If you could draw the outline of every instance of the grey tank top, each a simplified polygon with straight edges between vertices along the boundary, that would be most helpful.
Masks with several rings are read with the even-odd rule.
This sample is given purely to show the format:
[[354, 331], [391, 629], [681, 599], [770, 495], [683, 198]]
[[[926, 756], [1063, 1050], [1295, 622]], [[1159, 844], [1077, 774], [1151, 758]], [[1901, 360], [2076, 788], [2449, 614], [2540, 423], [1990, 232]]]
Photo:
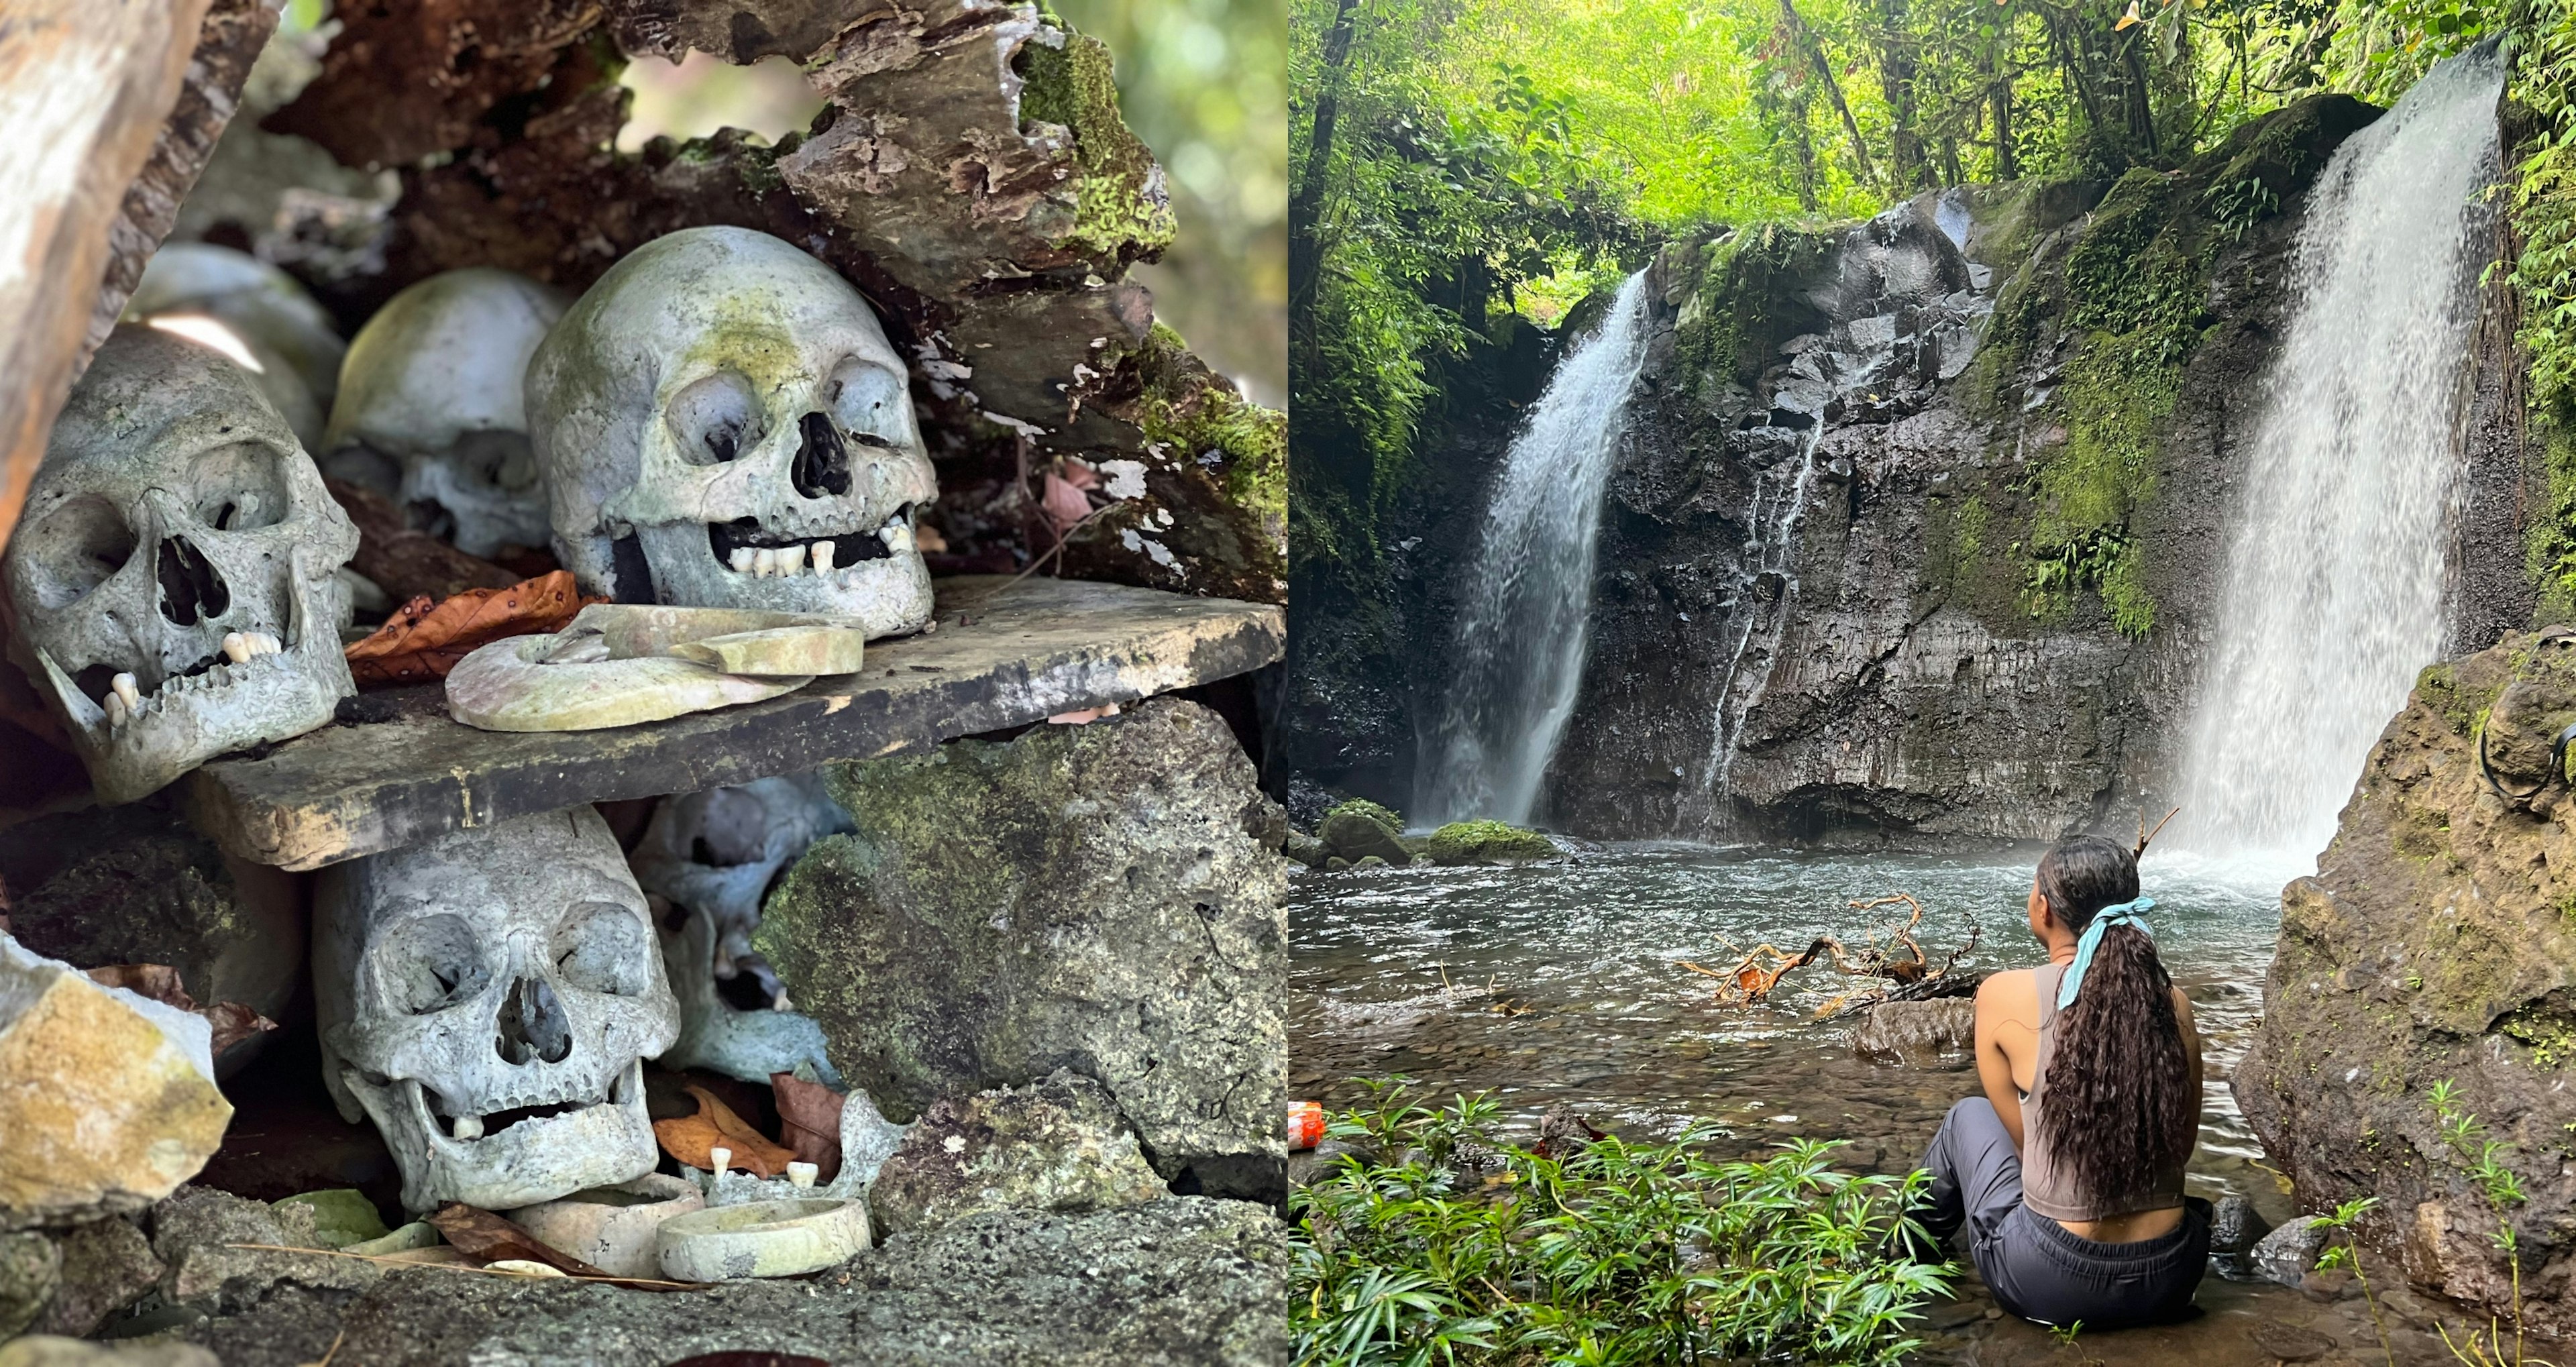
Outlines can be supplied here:
[[2146, 1191], [2125, 1201], [2099, 1202], [2088, 1199], [2077, 1186], [2071, 1172], [2061, 1170], [2038, 1139], [2047, 1091], [2047, 1077], [2054, 1051], [2058, 1012], [2056, 1002], [2064, 966], [2052, 963], [2032, 970], [2039, 1003], [2038, 1047], [2034, 1063], [2033, 1084], [2022, 1104], [2024, 1144], [2022, 1158], [2023, 1204], [2036, 1214], [2062, 1221], [2094, 1221], [2122, 1215], [2182, 1206], [2185, 1174], [2180, 1163], [2161, 1173]]

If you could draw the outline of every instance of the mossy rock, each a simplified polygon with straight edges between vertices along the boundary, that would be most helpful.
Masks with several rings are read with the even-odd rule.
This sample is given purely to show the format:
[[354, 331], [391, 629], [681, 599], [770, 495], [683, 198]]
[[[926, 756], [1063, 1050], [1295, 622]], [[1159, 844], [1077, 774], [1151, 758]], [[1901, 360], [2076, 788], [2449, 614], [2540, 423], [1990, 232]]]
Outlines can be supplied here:
[[1519, 863], [1555, 857], [1560, 851], [1544, 835], [1498, 821], [1479, 820], [1453, 823], [1441, 827], [1423, 842], [1423, 852], [1436, 864], [1444, 866]]
[[1352, 798], [1336, 804], [1325, 813], [1325, 821], [1338, 814], [1350, 813], [1364, 816], [1385, 826], [1392, 832], [1401, 833], [1406, 827], [1401, 813], [1368, 799]]

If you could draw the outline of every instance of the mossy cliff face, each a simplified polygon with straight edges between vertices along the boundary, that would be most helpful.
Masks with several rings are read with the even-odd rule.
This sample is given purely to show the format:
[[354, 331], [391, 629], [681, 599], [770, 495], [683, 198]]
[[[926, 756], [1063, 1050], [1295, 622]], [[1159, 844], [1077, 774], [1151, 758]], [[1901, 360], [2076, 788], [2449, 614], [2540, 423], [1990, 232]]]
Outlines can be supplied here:
[[[2576, 1141], [2576, 911], [2576, 798], [2552, 768], [2551, 739], [2576, 718], [2576, 633], [2517, 634], [2485, 652], [2429, 669], [2373, 751], [2316, 874], [2284, 889], [2282, 934], [2265, 988], [2263, 1021], [2232, 1083], [2239, 1105], [2310, 1211], [2376, 1195], [2365, 1238], [2403, 1263], [2410, 1279], [2477, 1307], [2507, 1310], [2510, 1273], [2494, 1243], [2499, 1213], [2471, 1172], [2489, 1140], [2526, 1199], [2502, 1205], [2523, 1246], [2523, 1297], [2533, 1330], [2576, 1334], [2576, 1184], [2566, 1176]], [[2446, 1136], [2431, 1093], [2445, 1082], [2479, 1131]], [[2481, 776], [2477, 751], [2482, 729], [2493, 781]]]
[[[2136, 169], [2115, 183], [1964, 187], [1923, 196], [1856, 228], [1748, 230], [1668, 247], [1654, 268], [1660, 326], [1605, 511], [1585, 690], [1551, 775], [1547, 811], [1578, 834], [1625, 836], [1743, 831], [1798, 837], [1887, 830], [1942, 836], [2048, 839], [2156, 801], [2173, 778], [2202, 645], [2213, 629], [2237, 479], [2266, 398], [2262, 382], [2293, 305], [2292, 256], [2305, 191], [2342, 141], [2376, 114], [2353, 100], [2325, 96], [2277, 112], [2172, 173]], [[2492, 548], [2519, 571], [2520, 544]]]
[[1029, 1085], [1064, 1067], [1103, 1083], [1159, 1173], [1179, 1190], [1274, 1199], [1284, 1176], [1284, 919], [1286, 826], [1221, 717], [1197, 705], [1167, 698], [1085, 726], [1039, 726], [1008, 742], [955, 741], [928, 755], [840, 765], [828, 771], [832, 796], [851, 813], [857, 833], [817, 842], [767, 900], [758, 941], [799, 1009], [822, 1023], [836, 1065], [900, 1120], [944, 1097]]

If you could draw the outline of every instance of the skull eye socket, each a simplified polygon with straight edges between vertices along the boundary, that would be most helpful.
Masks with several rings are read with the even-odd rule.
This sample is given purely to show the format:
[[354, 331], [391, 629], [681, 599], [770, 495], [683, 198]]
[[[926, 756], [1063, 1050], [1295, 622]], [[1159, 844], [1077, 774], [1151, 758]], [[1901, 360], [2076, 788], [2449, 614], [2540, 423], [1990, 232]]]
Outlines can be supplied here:
[[394, 1011], [420, 1016], [449, 1009], [479, 997], [488, 985], [492, 974], [475, 931], [462, 916], [445, 912], [406, 921], [388, 930], [370, 955], [379, 966], [379, 984]]
[[729, 462], [758, 442], [762, 434], [760, 403], [748, 380], [730, 371], [707, 376], [684, 387], [671, 401], [666, 411], [666, 422], [681, 457], [693, 466]]
[[19, 534], [27, 549], [21, 560], [36, 601], [49, 610], [71, 605], [121, 569], [134, 554], [138, 539], [118, 508], [99, 495], [80, 495], [49, 512], [36, 526]]
[[291, 510], [291, 488], [283, 455], [272, 447], [245, 444], [218, 448], [199, 455], [191, 464], [189, 482], [189, 510], [199, 523], [218, 531], [249, 531], [271, 526], [283, 520]]
[[565, 987], [618, 996], [641, 996], [649, 986], [652, 958], [648, 951], [645, 920], [632, 908], [614, 903], [595, 902], [576, 905], [553, 934], [552, 949], [556, 977]]
[[905, 378], [878, 366], [854, 359], [844, 362], [825, 389], [825, 397], [852, 442], [887, 449], [911, 444], [906, 425]]

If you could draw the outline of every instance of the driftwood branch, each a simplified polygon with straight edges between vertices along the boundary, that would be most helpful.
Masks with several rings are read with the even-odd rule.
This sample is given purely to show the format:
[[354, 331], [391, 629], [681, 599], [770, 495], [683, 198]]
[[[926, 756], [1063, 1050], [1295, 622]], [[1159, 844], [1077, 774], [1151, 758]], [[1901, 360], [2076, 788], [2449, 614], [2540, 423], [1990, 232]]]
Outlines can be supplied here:
[[[1687, 971], [1721, 981], [1714, 1001], [1722, 1005], [1745, 1006], [1762, 1004], [1789, 974], [1824, 957], [1842, 976], [1886, 980], [1900, 992], [1915, 992], [1940, 981], [1978, 946], [1981, 931], [1973, 919], [1961, 913], [1968, 934], [1936, 967], [1915, 934], [1927, 913], [1919, 899], [1907, 892], [1849, 902], [1853, 910], [1868, 911], [1901, 904], [1909, 910], [1904, 921], [1871, 933], [1865, 948], [1854, 951], [1832, 936], [1817, 935], [1803, 950], [1793, 955], [1765, 942], [1746, 951], [1719, 931], [1715, 938], [1740, 956], [1730, 968], [1716, 969], [1685, 960], [1679, 965]], [[1851, 1003], [1879, 1000], [1886, 993], [1873, 988], [1839, 995], [1817, 1014], [1831, 1014]]]

